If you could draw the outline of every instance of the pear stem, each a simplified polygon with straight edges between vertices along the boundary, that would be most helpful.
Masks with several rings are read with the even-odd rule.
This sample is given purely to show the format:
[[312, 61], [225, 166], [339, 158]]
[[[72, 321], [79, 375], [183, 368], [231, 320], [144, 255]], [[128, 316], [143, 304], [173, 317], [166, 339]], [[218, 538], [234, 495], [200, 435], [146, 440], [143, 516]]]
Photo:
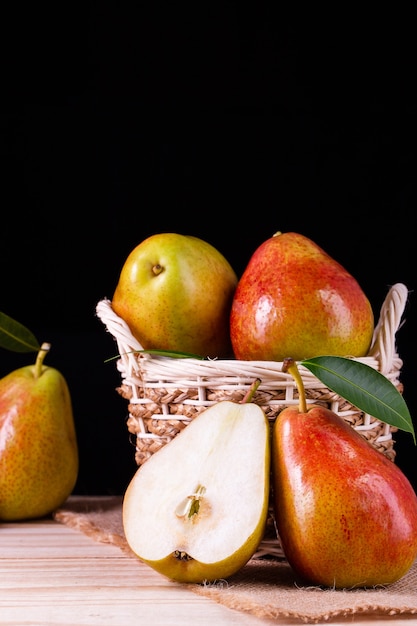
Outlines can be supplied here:
[[296, 363], [293, 358], [287, 358], [283, 360], [282, 371], [290, 373], [294, 379], [298, 390], [299, 396], [299, 413], [307, 413], [307, 405], [305, 393], [305, 389], [303, 381], [300, 373]]
[[44, 359], [46, 355], [49, 351], [51, 347], [51, 343], [44, 342], [41, 346], [39, 352], [38, 350], [37, 357], [35, 362], [34, 371], [34, 378], [37, 379], [41, 376], [43, 363]]
[[250, 403], [252, 400], [256, 391], [261, 383], [261, 379], [258, 378], [254, 380], [254, 381], [242, 399], [239, 403], [241, 404]]

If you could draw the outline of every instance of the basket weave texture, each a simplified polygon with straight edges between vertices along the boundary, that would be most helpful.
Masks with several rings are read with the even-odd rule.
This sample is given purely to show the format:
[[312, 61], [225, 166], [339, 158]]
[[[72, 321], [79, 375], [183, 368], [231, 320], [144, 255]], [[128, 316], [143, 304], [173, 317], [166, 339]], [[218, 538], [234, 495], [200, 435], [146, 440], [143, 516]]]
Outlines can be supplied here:
[[[143, 348], [133, 336], [127, 324], [112, 309], [111, 301], [106, 298], [97, 303], [96, 313], [116, 342], [119, 356], [117, 367], [121, 377], [121, 385], [116, 389], [128, 402], [127, 429], [135, 439], [135, 459], [138, 467], [186, 427], [189, 422], [205, 409], [222, 400], [240, 401], [256, 378], [262, 381], [252, 401], [261, 406], [272, 425], [276, 417], [286, 406], [298, 404], [298, 394], [292, 375], [282, 372], [282, 362], [260, 361], [182, 359], [138, 353]], [[366, 357], [355, 359], [377, 370], [386, 377], [402, 392], [400, 378], [402, 362], [396, 351], [396, 333], [400, 325], [409, 292], [404, 284], [397, 283], [391, 287], [381, 308], [379, 320], [375, 328], [370, 350]], [[391, 460], [395, 459], [394, 441], [392, 436], [396, 429], [363, 412], [330, 390], [306, 369], [300, 365], [300, 371], [305, 387], [308, 404], [317, 403], [330, 409], [340, 416]]]

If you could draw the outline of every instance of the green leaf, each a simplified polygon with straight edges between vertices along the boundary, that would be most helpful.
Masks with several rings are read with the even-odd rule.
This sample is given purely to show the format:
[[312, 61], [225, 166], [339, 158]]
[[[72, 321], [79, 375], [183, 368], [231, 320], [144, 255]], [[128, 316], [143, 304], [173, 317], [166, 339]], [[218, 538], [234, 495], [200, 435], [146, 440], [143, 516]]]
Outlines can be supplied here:
[[20, 323], [4, 313], [0, 312], [0, 347], [4, 348], [11, 351], [24, 353], [27, 352], [38, 352], [41, 346], [32, 332]]
[[174, 358], [191, 358], [201, 360], [206, 360], [202, 356], [191, 353], [187, 353], [179, 351], [164, 350], [150, 349], [147, 350], [142, 350], [135, 352], [138, 353], [153, 354], [157, 356], [162, 356]]
[[[156, 356], [161, 356], [181, 359], [182, 358], [190, 358], [201, 360], [205, 360], [205, 357], [191, 353], [186, 353], [179, 351], [160, 350], [154, 349], [150, 349], [146, 350], [141, 350], [128, 352], [134, 354], [152, 354]], [[120, 358], [120, 354], [105, 360], [108, 362]]]
[[331, 390], [339, 395], [356, 407], [368, 414], [383, 422], [412, 434], [415, 444], [416, 440], [412, 419], [404, 399], [393, 383], [382, 374], [364, 363], [343, 357], [331, 356], [320, 356], [299, 362]]

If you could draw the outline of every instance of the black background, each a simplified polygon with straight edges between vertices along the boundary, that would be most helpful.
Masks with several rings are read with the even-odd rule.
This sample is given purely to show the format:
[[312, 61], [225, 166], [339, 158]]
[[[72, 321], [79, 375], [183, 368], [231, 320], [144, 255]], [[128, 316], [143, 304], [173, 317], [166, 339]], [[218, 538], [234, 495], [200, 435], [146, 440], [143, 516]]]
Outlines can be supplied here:
[[[416, 273], [414, 269], [416, 188], [415, 119], [415, 49], [411, 15], [378, 15], [378, 19], [355, 15], [300, 20], [262, 5], [245, 9], [225, 2], [220, 10], [158, 4], [149, 10], [87, 2], [85, 13], [63, 9], [12, 15], [3, 21], [1, 128], [1, 204], [0, 253], [1, 265], [0, 310], [28, 326], [40, 340], [53, 343], [47, 363], [63, 372], [71, 389], [80, 451], [80, 470], [75, 492], [82, 494], [122, 494], [136, 467], [125, 424], [127, 405], [114, 391], [120, 380], [114, 365], [104, 361], [115, 354], [115, 344], [94, 313], [98, 300], [112, 296], [124, 258], [136, 244], [154, 232], [171, 231], [203, 237], [223, 252], [240, 275], [256, 247], [276, 231], [294, 230], [311, 237], [356, 277], [371, 300], [376, 317], [391, 284], [403, 281], [411, 291], [402, 327], [397, 334], [398, 351], [403, 360], [404, 395], [416, 425], [415, 380]], [[396, 433], [397, 462], [417, 486], [416, 450], [410, 434]], [[0, 351], [0, 376], [30, 361], [29, 356]]]

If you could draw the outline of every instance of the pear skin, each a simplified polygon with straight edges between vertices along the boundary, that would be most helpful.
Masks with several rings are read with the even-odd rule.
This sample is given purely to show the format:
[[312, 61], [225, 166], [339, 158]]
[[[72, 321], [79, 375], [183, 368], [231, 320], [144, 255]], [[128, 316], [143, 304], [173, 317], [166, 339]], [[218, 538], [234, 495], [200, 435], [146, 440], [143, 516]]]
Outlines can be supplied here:
[[370, 302], [356, 279], [340, 264], [310, 239], [298, 233], [290, 232], [278, 233], [263, 242], [253, 254], [237, 285], [231, 309], [230, 330], [233, 349], [236, 358], [243, 360], [271, 360], [282, 361], [289, 355], [297, 361], [320, 355], [331, 355], [361, 357], [367, 354], [371, 344], [374, 328], [374, 316]]
[[335, 413], [326, 408], [316, 405], [306, 410], [293, 406], [285, 408], [278, 416], [273, 426], [272, 443], [272, 466], [273, 498], [276, 524], [286, 558], [297, 575], [306, 583], [334, 588], [369, 587], [394, 583], [407, 573], [417, 556], [417, 496], [411, 484], [399, 467], [377, 450], [361, 435]]
[[41, 517], [50, 513], [64, 502], [73, 490], [78, 474], [78, 452], [70, 393], [65, 379], [58, 370], [42, 365], [41, 361], [46, 351], [41, 349], [39, 353], [40, 357], [36, 365], [30, 365], [13, 371], [0, 380], [0, 521], [15, 521]]
[[144, 349], [176, 351], [208, 357], [230, 357], [232, 353], [229, 326], [229, 318], [233, 295], [237, 284], [237, 276], [226, 258], [210, 244], [198, 238], [174, 233], [159, 233], [144, 240], [130, 252], [122, 268], [112, 300], [112, 308], [128, 325], [133, 335]]

